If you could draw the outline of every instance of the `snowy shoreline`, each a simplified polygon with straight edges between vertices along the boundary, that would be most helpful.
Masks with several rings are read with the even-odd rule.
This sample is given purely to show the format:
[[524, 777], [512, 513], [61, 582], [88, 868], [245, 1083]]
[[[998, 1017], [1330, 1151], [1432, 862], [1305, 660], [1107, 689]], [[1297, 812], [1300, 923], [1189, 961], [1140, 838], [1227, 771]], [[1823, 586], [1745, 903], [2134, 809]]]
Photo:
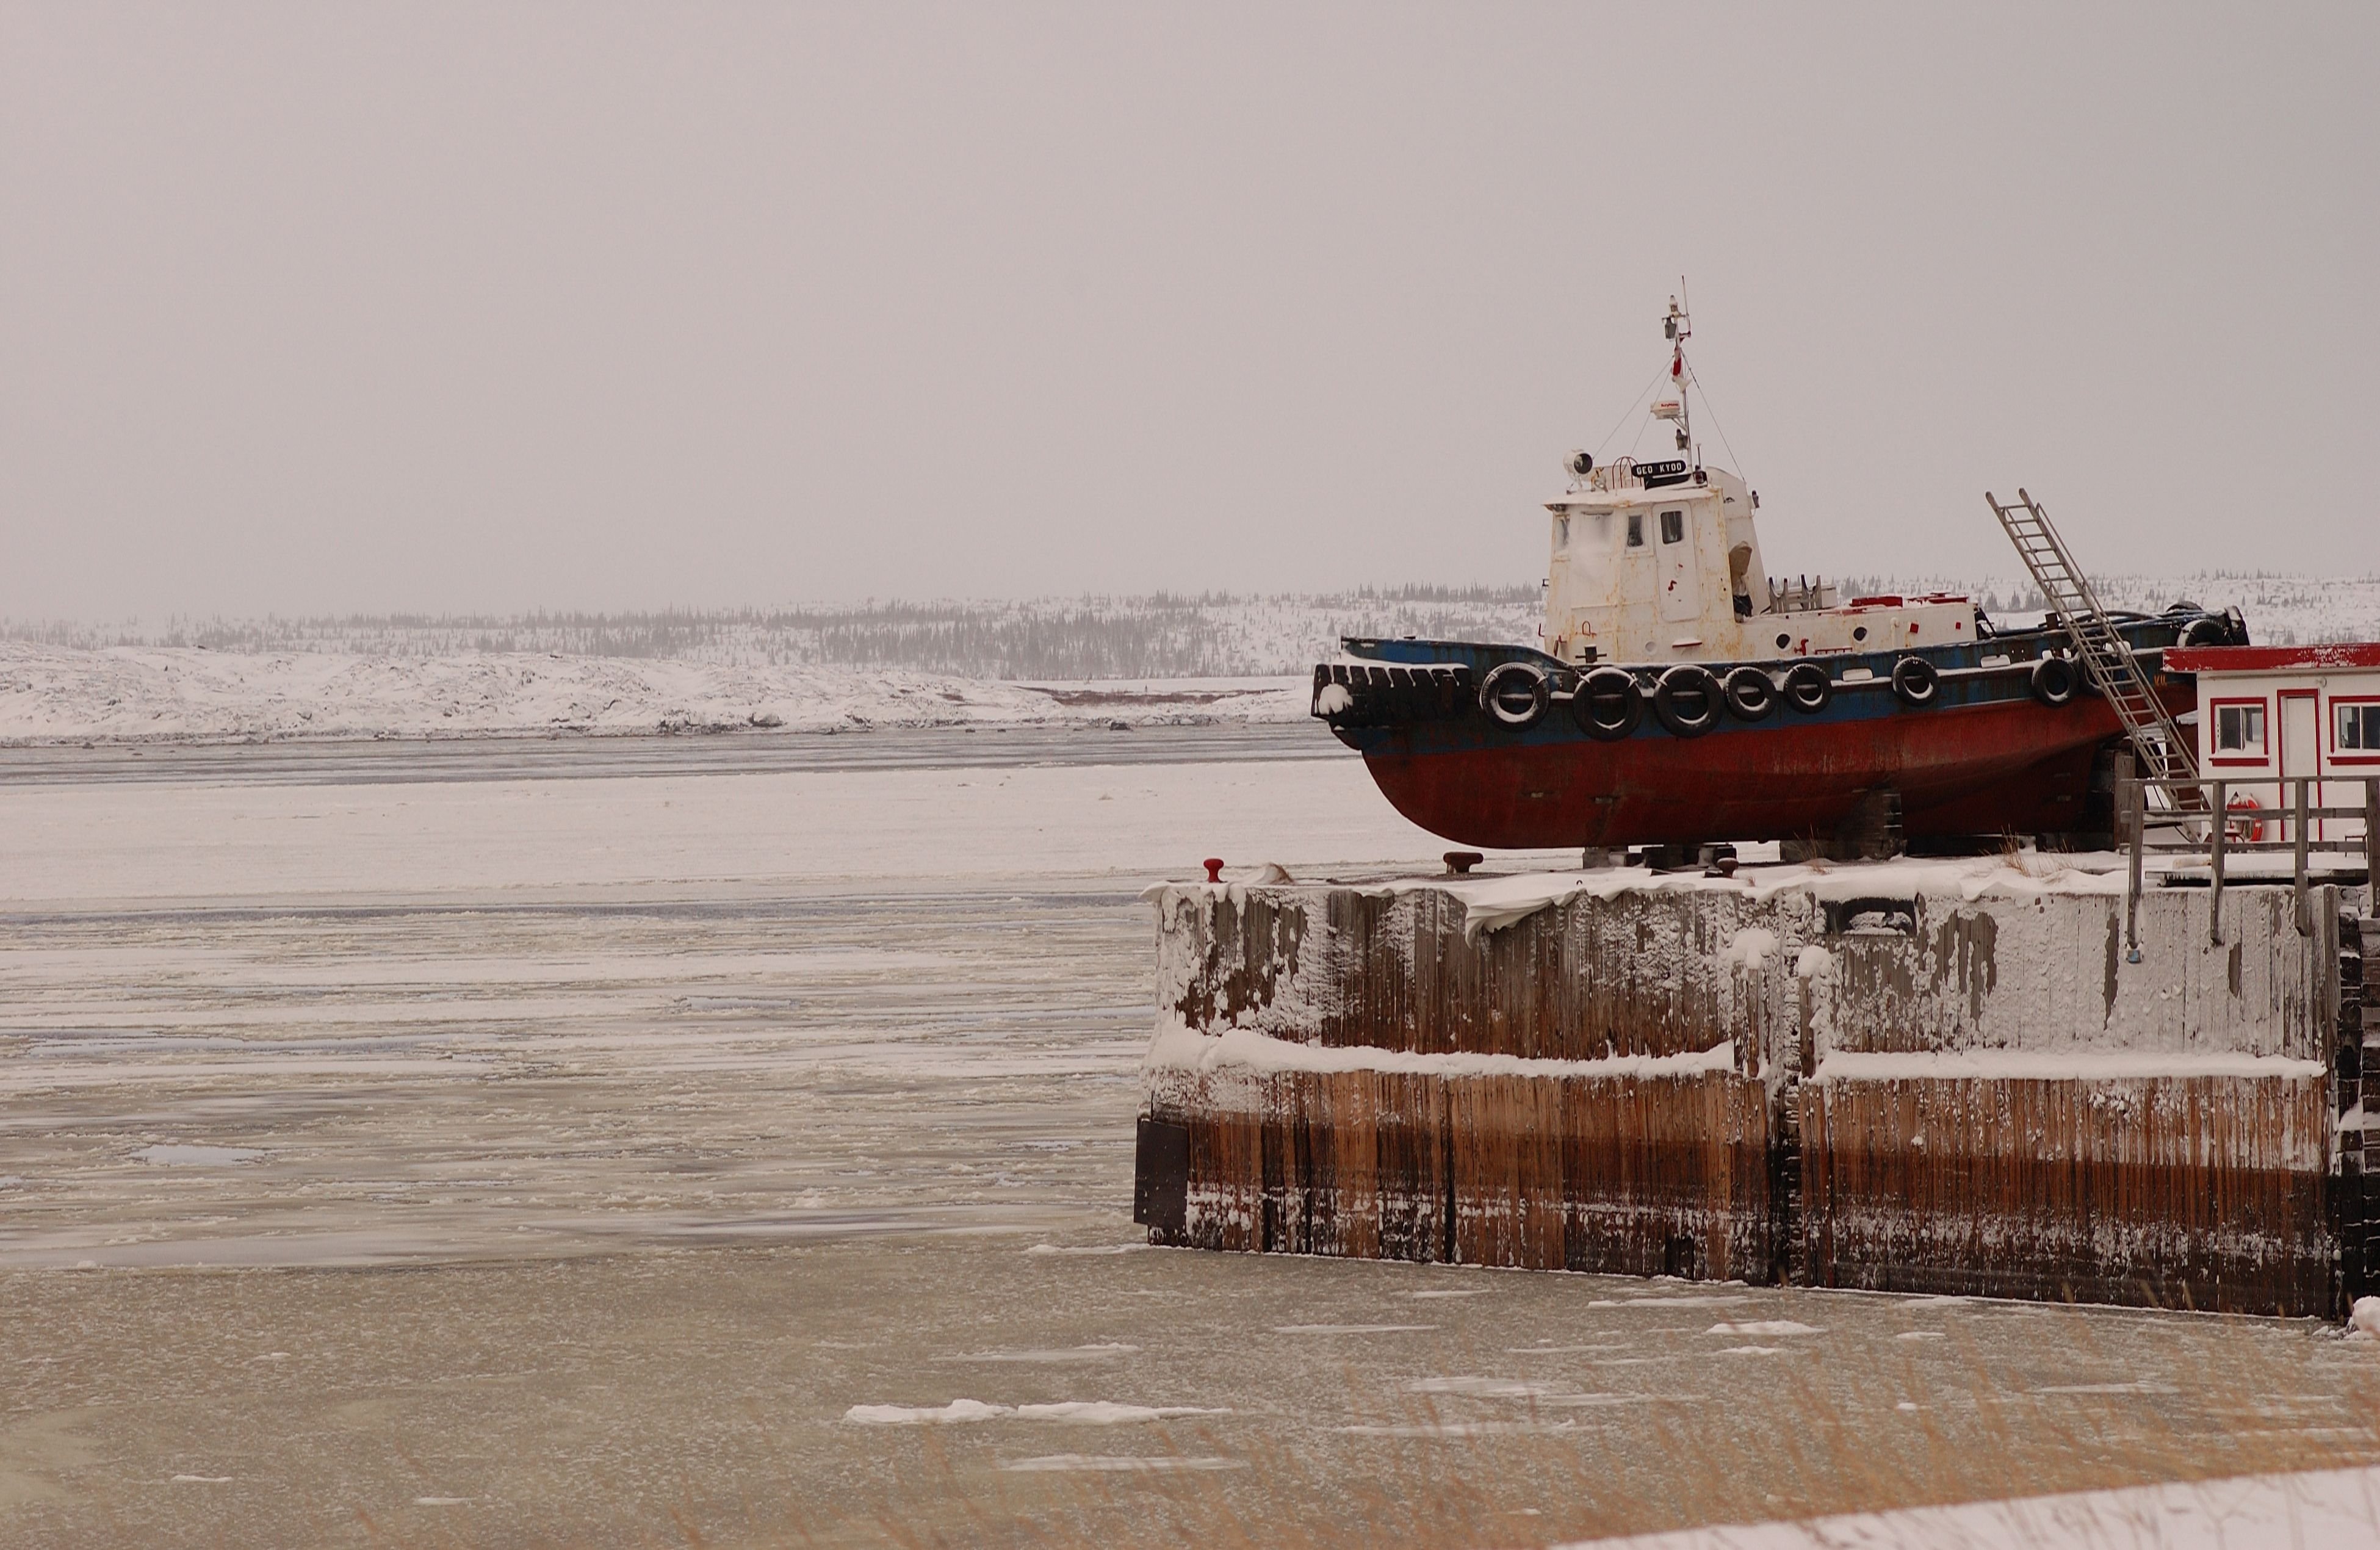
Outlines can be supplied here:
[[826, 733], [884, 728], [1081, 727], [1292, 722], [1307, 711], [1303, 678], [1131, 680], [1104, 684], [1002, 683], [896, 669], [759, 666], [530, 653], [468, 652], [432, 658], [308, 652], [253, 654], [165, 647], [72, 648], [0, 641], [0, 747], [90, 744], [166, 744], [666, 735], [759, 731]]
[[[433, 620], [396, 618], [172, 624], [163, 632], [0, 624], [0, 745], [708, 734], [751, 729], [815, 733], [904, 728], [1204, 725], [1295, 722], [1307, 713], [1305, 671], [1347, 634], [1524, 641], [1534, 639], [1538, 609], [1534, 588], [1407, 589], [1311, 596], [1044, 599], [1015, 603], [894, 604], [752, 613]], [[2100, 578], [2108, 606], [2155, 610], [2180, 595], [2242, 607], [2258, 641], [2295, 643], [2380, 636], [2380, 579], [2213, 575]], [[1944, 582], [2018, 616], [2039, 602], [2015, 587]], [[1889, 590], [1937, 585], [1877, 582]]]

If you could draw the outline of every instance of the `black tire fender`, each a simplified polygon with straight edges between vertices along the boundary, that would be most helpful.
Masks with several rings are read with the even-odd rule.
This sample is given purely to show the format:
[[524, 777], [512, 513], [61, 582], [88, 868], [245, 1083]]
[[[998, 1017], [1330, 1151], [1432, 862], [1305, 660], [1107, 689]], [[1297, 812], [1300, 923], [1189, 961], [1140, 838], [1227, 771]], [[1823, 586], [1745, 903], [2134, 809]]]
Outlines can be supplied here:
[[1904, 704], [1913, 708], [1925, 708], [1937, 703], [1940, 694], [1940, 673], [1933, 662], [1925, 658], [1912, 656], [1900, 659], [1894, 667], [1891, 677], [1894, 693]]
[[1764, 670], [1747, 665], [1735, 668], [1724, 679], [1724, 696], [1729, 710], [1738, 718], [1746, 721], [1756, 721], [1766, 719], [1775, 711], [1780, 696], [1777, 684]]
[[1621, 668], [1606, 666], [1588, 672], [1571, 700], [1571, 713], [1580, 731], [1600, 741], [1620, 741], [1633, 734], [1643, 722], [1646, 697], [1633, 675]]
[[2054, 708], [2064, 706], [2072, 700], [2081, 689], [2080, 671], [2071, 660], [2064, 657], [2046, 655], [2035, 662], [2029, 676], [2029, 686], [2034, 697], [2043, 705]]
[[1512, 731], [1525, 731], [1543, 718], [1550, 703], [1550, 683], [1547, 672], [1531, 663], [1509, 660], [1489, 671], [1481, 683], [1477, 700], [1482, 709], [1492, 721]]
[[1814, 661], [1804, 660], [1796, 663], [1785, 672], [1781, 686], [1784, 697], [1798, 711], [1804, 714], [1815, 714], [1826, 708], [1832, 697], [1833, 686], [1831, 676], [1822, 665]]
[[2185, 648], [2221, 646], [2228, 643], [2230, 632], [2227, 620], [2216, 615], [2203, 615], [2185, 624], [2179, 632], [2178, 644]]
[[1653, 708], [1658, 718], [1670, 732], [1680, 737], [1695, 737], [1710, 732], [1718, 723], [1726, 699], [1719, 679], [1706, 668], [1695, 663], [1682, 663], [1663, 672], [1653, 696]]

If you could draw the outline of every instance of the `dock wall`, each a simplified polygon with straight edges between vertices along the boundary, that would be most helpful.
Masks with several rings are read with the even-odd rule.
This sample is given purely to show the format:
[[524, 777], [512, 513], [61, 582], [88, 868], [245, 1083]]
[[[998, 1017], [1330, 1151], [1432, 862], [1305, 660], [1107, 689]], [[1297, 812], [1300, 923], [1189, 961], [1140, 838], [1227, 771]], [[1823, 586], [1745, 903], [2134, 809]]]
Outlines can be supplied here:
[[2230, 890], [2215, 941], [2204, 892], [2156, 891], [2141, 901], [2139, 963], [2122, 948], [2123, 899], [2106, 878], [1898, 863], [1814, 876], [1791, 886], [1614, 874], [1374, 886], [1181, 886], [1151, 890], [1158, 914], [1159, 1031], [1148, 1056], [1136, 1213], [1160, 1241], [1220, 1248], [2297, 1313], [2329, 1312], [2362, 1277], [2362, 922], [2335, 889], [2319, 890], [2303, 936], [2287, 890]]

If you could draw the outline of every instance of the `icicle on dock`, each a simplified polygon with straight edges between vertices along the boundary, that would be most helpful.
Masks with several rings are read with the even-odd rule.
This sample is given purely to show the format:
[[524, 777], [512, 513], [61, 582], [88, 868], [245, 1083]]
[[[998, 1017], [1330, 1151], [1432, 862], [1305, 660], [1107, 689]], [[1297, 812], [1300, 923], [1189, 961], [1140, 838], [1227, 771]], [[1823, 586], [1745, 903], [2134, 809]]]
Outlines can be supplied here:
[[1168, 884], [1149, 891], [1158, 914], [1159, 1028], [1148, 1060], [1134, 1205], [1156, 1241], [1201, 1247], [2300, 1314], [2337, 1314], [2380, 1278], [2380, 1192], [2367, 1193], [2365, 1114], [2380, 1115], [2380, 1047], [2365, 1061], [2366, 1033], [2380, 1047], [2380, 940], [2364, 888], [2155, 889], [2129, 902], [2122, 877], [2028, 856], [1657, 876], [1637, 870], [1328, 884]]

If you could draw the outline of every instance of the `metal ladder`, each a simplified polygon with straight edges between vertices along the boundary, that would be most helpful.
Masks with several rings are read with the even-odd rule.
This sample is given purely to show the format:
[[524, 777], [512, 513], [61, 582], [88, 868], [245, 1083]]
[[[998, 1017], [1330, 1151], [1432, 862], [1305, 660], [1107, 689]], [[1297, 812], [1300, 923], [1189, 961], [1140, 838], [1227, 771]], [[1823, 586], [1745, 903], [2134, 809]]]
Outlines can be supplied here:
[[[2144, 679], [2134, 658], [2039, 503], [2020, 486], [2018, 503], [2004, 504], [1987, 490], [1986, 499], [2061, 627], [2072, 642], [2088, 677], [2115, 710], [2130, 744], [2148, 774], [2159, 780], [2194, 781], [2197, 776], [2193, 748]], [[2180, 787], [2174, 795], [2177, 807], [2184, 813], [2205, 814], [2207, 799], [2197, 787]]]

